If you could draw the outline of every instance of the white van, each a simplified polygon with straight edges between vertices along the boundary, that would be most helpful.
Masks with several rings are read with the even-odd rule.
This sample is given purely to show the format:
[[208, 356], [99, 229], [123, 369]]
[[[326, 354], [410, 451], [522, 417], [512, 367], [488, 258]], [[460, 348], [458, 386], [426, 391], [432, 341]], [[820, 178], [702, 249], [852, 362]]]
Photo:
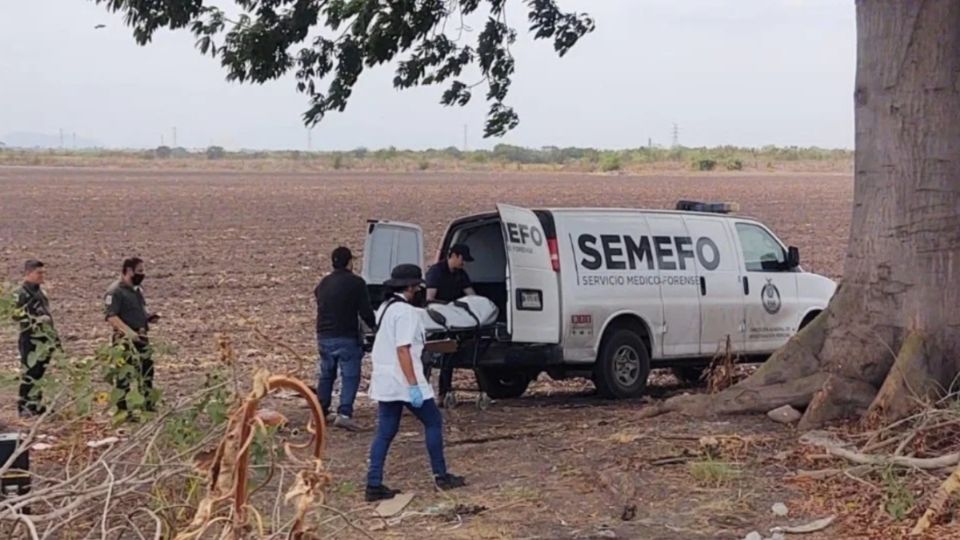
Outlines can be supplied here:
[[[496, 212], [465, 217], [451, 223], [441, 242], [440, 254], [457, 242], [468, 245], [476, 260], [466, 267], [477, 293], [496, 302], [501, 315], [494, 326], [458, 337], [457, 366], [475, 369], [482, 389], [492, 398], [519, 397], [542, 370], [556, 379], [578, 376], [591, 377], [602, 396], [625, 399], [643, 394], [651, 367], [671, 367], [688, 378], [698, 373], [730, 339], [733, 350], [745, 361], [762, 361], [825, 308], [837, 285], [830, 278], [802, 271], [797, 248], [786, 248], [766, 226], [751, 218], [729, 215], [729, 207], [681, 201], [677, 208], [716, 210], [720, 212], [568, 208], [534, 210], [499, 204]], [[369, 221], [362, 273], [376, 302], [392, 267], [403, 262], [424, 266], [422, 229], [417, 225], [385, 221]]]

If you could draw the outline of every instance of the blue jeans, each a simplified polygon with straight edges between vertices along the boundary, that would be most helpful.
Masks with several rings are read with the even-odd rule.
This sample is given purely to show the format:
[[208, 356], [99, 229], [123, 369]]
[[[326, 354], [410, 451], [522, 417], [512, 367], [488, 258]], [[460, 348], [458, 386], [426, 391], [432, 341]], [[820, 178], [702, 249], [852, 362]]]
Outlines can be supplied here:
[[424, 426], [426, 445], [433, 474], [437, 477], [446, 475], [447, 471], [444, 456], [442, 426], [442, 416], [433, 398], [424, 401], [423, 405], [418, 409], [403, 401], [386, 402], [378, 402], [378, 414], [376, 432], [370, 450], [370, 462], [367, 480], [367, 485], [375, 487], [382, 485], [385, 461], [391, 444], [399, 429], [402, 412], [405, 407], [411, 411]]
[[363, 352], [360, 342], [355, 338], [318, 338], [318, 347], [320, 356], [317, 392], [325, 415], [329, 412], [332, 403], [332, 391], [339, 367], [342, 377], [342, 384], [339, 407], [336, 413], [352, 418], [354, 401], [359, 388], [361, 373], [361, 365]]

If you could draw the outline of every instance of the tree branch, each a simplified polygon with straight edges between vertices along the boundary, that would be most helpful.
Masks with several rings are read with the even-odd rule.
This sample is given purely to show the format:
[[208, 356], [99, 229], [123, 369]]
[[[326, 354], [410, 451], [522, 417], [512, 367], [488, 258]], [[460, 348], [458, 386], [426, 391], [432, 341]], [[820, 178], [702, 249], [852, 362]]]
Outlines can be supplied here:
[[955, 466], [960, 462], [960, 451], [935, 458], [915, 458], [900, 456], [881, 456], [864, 454], [843, 448], [843, 443], [834, 438], [831, 434], [820, 431], [812, 431], [802, 435], [799, 441], [803, 444], [820, 447], [832, 455], [862, 465], [890, 465], [922, 469], [938, 469]]

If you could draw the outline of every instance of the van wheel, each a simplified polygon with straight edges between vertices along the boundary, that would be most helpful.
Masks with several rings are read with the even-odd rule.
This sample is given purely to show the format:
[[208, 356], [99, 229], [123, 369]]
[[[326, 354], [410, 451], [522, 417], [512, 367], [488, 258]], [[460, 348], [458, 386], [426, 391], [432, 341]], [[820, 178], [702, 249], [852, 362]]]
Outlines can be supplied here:
[[629, 329], [617, 329], [603, 343], [595, 370], [593, 379], [599, 393], [604, 397], [618, 399], [638, 397], [644, 393], [650, 369], [650, 359], [645, 345], [639, 335]]
[[502, 368], [491, 368], [478, 368], [476, 373], [480, 389], [492, 399], [502, 399], [517, 398], [523, 395], [532, 379], [529, 374], [521, 370]]

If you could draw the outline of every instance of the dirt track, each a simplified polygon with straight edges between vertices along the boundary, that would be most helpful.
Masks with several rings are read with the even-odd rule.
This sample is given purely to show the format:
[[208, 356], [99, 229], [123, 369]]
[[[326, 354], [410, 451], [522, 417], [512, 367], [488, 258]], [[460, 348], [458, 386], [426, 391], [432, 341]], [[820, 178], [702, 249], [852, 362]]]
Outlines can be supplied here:
[[[361, 249], [365, 219], [376, 217], [421, 223], [427, 233], [428, 255], [451, 218], [492, 208], [497, 201], [530, 206], [607, 206], [669, 208], [679, 198], [740, 202], [743, 213], [762, 219], [786, 242], [800, 247], [805, 268], [837, 278], [841, 270], [852, 197], [852, 177], [845, 174], [729, 174], [630, 176], [531, 173], [303, 174], [204, 173], [75, 169], [0, 168], [0, 264], [9, 280], [17, 279], [17, 268], [26, 257], [37, 257], [49, 263], [49, 292], [57, 322], [71, 352], [88, 354], [108, 336], [100, 314], [102, 294], [126, 256], [139, 255], [147, 260], [146, 300], [166, 318], [154, 331], [155, 338], [174, 344], [178, 353], [158, 364], [159, 384], [175, 395], [195, 385], [197, 368], [215, 357], [215, 333], [227, 333], [247, 365], [263, 364], [278, 371], [293, 370], [298, 362], [278, 347], [256, 336], [254, 328], [287, 344], [312, 363], [315, 356], [312, 287], [327, 268], [327, 253], [340, 242]], [[493, 509], [455, 529], [432, 517], [398, 529], [400, 538], [419, 527], [433, 528], [437, 537], [489, 538], [535, 536], [546, 538], [588, 537], [610, 527], [623, 538], [737, 537], [771, 523], [770, 503], [796, 496], [778, 480], [784, 468], [768, 458], [791, 436], [788, 431], [754, 419], [688, 424], [669, 419], [641, 424], [630, 419], [638, 403], [603, 403], [589, 396], [585, 384], [538, 382], [530, 398], [496, 404], [486, 413], [465, 406], [448, 413], [449, 461], [455, 471], [467, 474], [473, 485], [457, 495], [457, 502], [484, 505]], [[695, 447], [698, 435], [735, 432], [754, 435], [756, 444], [742, 453], [746, 471], [735, 481], [718, 488], [695, 485], [684, 465], [650, 468], [646, 461]], [[331, 502], [343, 508], [359, 507], [368, 434], [336, 434], [329, 445], [332, 471], [339, 483]], [[414, 424], [405, 423], [387, 471], [392, 484], [424, 493], [427, 488], [425, 459]], [[3, 335], [0, 341], [7, 369], [15, 367], [13, 336]], [[639, 506], [636, 519], [621, 522], [622, 509], [632, 501]], [[372, 425], [372, 411], [362, 397], [359, 421]], [[421, 509], [444, 499], [429, 493], [414, 502]], [[650, 433], [676, 433], [681, 439], [652, 439]], [[14, 413], [12, 399], [3, 401], [4, 416]]]

